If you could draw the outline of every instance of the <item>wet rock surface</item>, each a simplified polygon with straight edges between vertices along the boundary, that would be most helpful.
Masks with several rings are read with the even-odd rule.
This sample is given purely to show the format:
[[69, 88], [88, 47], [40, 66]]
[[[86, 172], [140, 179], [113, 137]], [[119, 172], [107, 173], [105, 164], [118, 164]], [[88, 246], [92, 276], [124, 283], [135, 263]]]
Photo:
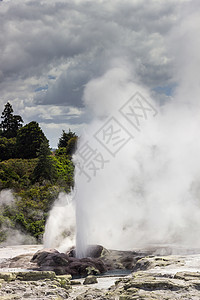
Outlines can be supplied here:
[[62, 277], [58, 276], [53, 272], [42, 272], [33, 271], [29, 272], [14, 272], [10, 273], [0, 272], [0, 300], [7, 299], [52, 299], [65, 299], [69, 297], [69, 291], [71, 287], [70, 280], [72, 278], [66, 277]]
[[200, 292], [197, 287], [194, 286], [193, 280], [189, 281], [182, 279], [170, 278], [158, 275], [152, 275], [151, 273], [143, 272], [138, 272], [133, 275], [129, 278], [122, 279], [116, 282], [115, 287], [111, 290], [109, 295], [110, 299], [116, 299], [117, 296], [119, 300], [140, 299], [199, 299], [200, 295]]
[[57, 274], [70, 274], [73, 276], [86, 276], [91, 274], [95, 275], [103, 273], [107, 271], [107, 268], [105, 264], [102, 259], [90, 257], [79, 259], [64, 253], [61, 253], [54, 249], [46, 249], [38, 251], [32, 258], [31, 262], [35, 263], [39, 266], [38, 270], [49, 270], [53, 271]]
[[88, 257], [80, 259], [75, 258], [75, 249], [71, 249], [68, 253], [61, 253], [55, 249], [44, 249], [37, 251], [34, 255], [28, 254], [19, 255], [10, 259], [8, 259], [2, 263], [0, 263], [0, 268], [21, 268], [33, 270], [33, 269], [43, 271], [54, 271], [58, 275], [66, 274], [70, 274], [73, 276], [77, 276], [98, 275], [106, 272], [112, 270], [134, 270], [135, 267], [138, 261], [148, 255], [152, 253], [147, 250], [145, 251], [128, 251], [106, 250], [103, 246], [99, 245], [92, 245], [88, 247]]
[[[130, 300], [134, 299], [141, 300], [145, 299], [154, 300], [165, 300], [174, 299], [172, 300], [181, 299], [188, 299], [200, 300], [200, 272], [196, 272], [184, 271], [173, 274], [174, 270], [169, 274], [170, 266], [168, 263], [168, 269], [166, 273], [159, 272], [159, 268], [163, 266], [157, 266], [152, 269], [142, 271], [134, 272], [129, 276], [120, 279], [116, 281], [114, 286], [112, 286], [109, 290], [105, 291], [97, 289], [89, 289], [78, 296], [75, 300], [92, 299], [97, 299], [101, 300], [105, 299], [118, 300]], [[177, 258], [171, 260], [173, 267]], [[153, 258], [147, 258], [145, 259], [149, 259], [152, 265]], [[155, 257], [155, 266], [157, 263], [157, 257]], [[162, 258], [168, 260], [170, 257]]]
[[45, 299], [53, 299], [57, 300], [61, 299], [65, 299], [69, 297], [69, 293], [64, 289], [60, 287], [59, 287], [57, 282], [45, 281], [41, 281], [35, 282], [35, 281], [23, 283], [23, 284], [19, 281], [14, 281], [16, 282], [8, 283], [6, 282], [2, 284], [0, 291], [0, 298], [1, 300], [6, 299], [29, 299], [33, 300], [38, 299], [42, 300]]
[[[109, 299], [113, 300], [150, 299], [168, 300], [171, 299], [200, 299], [200, 255], [166, 255], [168, 256], [154, 255], [146, 251], [138, 251], [134, 252], [128, 251], [110, 251], [102, 249], [98, 252], [98, 257], [85, 259], [81, 260], [81, 264], [101, 260], [107, 269], [118, 269], [123, 270], [127, 268], [132, 268], [132, 273], [128, 276], [111, 281], [111, 277], [100, 278], [100, 274], [96, 277], [91, 273], [98, 268], [94, 265], [87, 267], [89, 272], [88, 280], [92, 277], [92, 283], [83, 284], [85, 279], [73, 280], [71, 275], [63, 275], [57, 274], [52, 270], [3, 272], [0, 269], [0, 299], [29, 299], [33, 300], [38, 299], [54, 300], [69, 299], [77, 300], [94, 299], [104, 300]], [[33, 257], [33, 267], [43, 265], [43, 261], [49, 262], [46, 267], [55, 267], [55, 263], [60, 264], [60, 268], [67, 263], [73, 262], [79, 263], [69, 253], [64, 255], [56, 250], [48, 249], [36, 253]], [[27, 260], [23, 257], [9, 259], [9, 264], [13, 266]], [[102, 285], [102, 280], [108, 280], [107, 284]], [[55, 259], [49, 260], [49, 256]], [[51, 260], [53, 265], [49, 264]], [[26, 266], [20, 266], [21, 268]], [[98, 283], [95, 283], [97, 279]]]
[[68, 253], [61, 253], [54, 249], [43, 249], [36, 252], [31, 259], [31, 263], [35, 264], [38, 268], [38, 270], [49, 270], [53, 271], [57, 274], [70, 274], [73, 276], [77, 276], [98, 275], [110, 270], [133, 270], [138, 260], [139, 260], [148, 254], [148, 251], [144, 252], [127, 251], [107, 250], [103, 246], [99, 245], [89, 245], [87, 253], [88, 257], [80, 259], [75, 258], [75, 249], [71, 249]]

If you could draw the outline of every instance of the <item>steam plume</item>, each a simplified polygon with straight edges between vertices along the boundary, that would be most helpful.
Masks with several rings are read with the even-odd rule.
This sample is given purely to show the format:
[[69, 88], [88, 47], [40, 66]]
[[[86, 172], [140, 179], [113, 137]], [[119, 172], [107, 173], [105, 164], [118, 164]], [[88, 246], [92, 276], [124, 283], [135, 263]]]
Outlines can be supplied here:
[[[84, 256], [87, 244], [96, 243], [102, 244], [109, 248], [122, 249], [130, 249], [141, 246], [153, 244], [171, 244], [199, 246], [200, 220], [200, 164], [199, 160], [200, 146], [199, 132], [200, 124], [200, 109], [199, 104], [200, 86], [198, 72], [198, 62], [200, 58], [199, 43], [194, 42], [199, 40], [194, 30], [200, 27], [196, 12], [180, 20], [180, 28], [175, 28], [171, 34], [168, 41], [169, 50], [173, 55], [176, 68], [173, 78], [177, 80], [177, 87], [171, 100], [159, 107], [153, 99], [149, 100], [158, 112], [156, 117], [148, 120], [139, 133], [135, 134], [132, 127], [118, 113], [118, 109], [133, 95], [138, 91], [147, 99], [151, 98], [149, 91], [140, 85], [131, 84], [130, 73], [124, 66], [110, 70], [103, 76], [88, 83], [85, 90], [85, 102], [93, 112], [94, 120], [82, 138], [82, 146], [87, 140], [96, 149], [106, 155], [100, 144], [93, 138], [106, 122], [106, 117], [114, 116], [120, 122], [134, 135], [134, 139], [127, 143], [107, 165], [88, 183], [84, 182], [84, 178], [77, 173], [76, 179], [78, 192], [77, 197], [77, 246], [77, 256]], [[176, 45], [173, 41], [179, 41]]]
[[[146, 88], [133, 72], [134, 66], [123, 59], [115, 59], [105, 74], [98, 78], [92, 80], [85, 86], [84, 101], [86, 106], [93, 116], [93, 121], [87, 126], [80, 140], [78, 150], [74, 158], [76, 165], [76, 187], [77, 191], [75, 196], [76, 206], [77, 234], [77, 257], [85, 256], [87, 245], [96, 243], [101, 244], [108, 248], [123, 249], [131, 249], [152, 244], [172, 244], [190, 246], [200, 246], [199, 236], [200, 230], [200, 140], [199, 136], [200, 120], [200, 110], [199, 103], [200, 87], [199, 76], [200, 44], [198, 32], [200, 28], [198, 13], [190, 7], [189, 13], [182, 10], [178, 24], [167, 38], [166, 43], [175, 67], [172, 76], [172, 82], [176, 84], [176, 89], [166, 102], [159, 105], [152, 96], [152, 92]], [[124, 105], [138, 92], [154, 110], [154, 115], [148, 116], [139, 132], [133, 125], [122, 113]], [[125, 130], [122, 138], [131, 137], [115, 154], [112, 148], [107, 147], [99, 137], [106, 124], [111, 121], [122, 125]], [[94, 155], [101, 154], [104, 159], [103, 164], [99, 157], [99, 169], [95, 172], [88, 160], [84, 165], [82, 152], [84, 145], [89, 145], [93, 150]], [[89, 178], [85, 171], [90, 172]]]

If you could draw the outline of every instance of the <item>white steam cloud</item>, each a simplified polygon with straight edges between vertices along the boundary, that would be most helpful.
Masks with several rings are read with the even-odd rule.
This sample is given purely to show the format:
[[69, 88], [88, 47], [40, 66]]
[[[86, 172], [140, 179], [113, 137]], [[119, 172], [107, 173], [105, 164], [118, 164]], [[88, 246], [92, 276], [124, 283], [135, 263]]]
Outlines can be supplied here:
[[63, 251], [75, 244], [75, 218], [74, 203], [72, 202], [73, 194], [68, 195], [64, 193], [60, 193], [58, 198], [55, 202], [53, 207], [51, 211], [45, 227], [44, 242], [44, 248], [56, 248]]
[[[1, 218], [0, 227], [0, 233], [3, 234], [5, 233], [5, 241], [4, 239], [2, 243], [1, 241], [1, 247], [11, 245], [36, 244], [36, 239], [28, 234], [25, 234], [21, 231], [17, 229], [13, 228], [13, 226], [10, 221], [9, 218]], [[5, 189], [0, 192], [0, 217], [2, 217], [1, 214], [3, 211], [5, 206], [15, 207], [15, 199], [13, 195], [12, 190], [8, 189]]]
[[[193, 247], [200, 246], [199, 236], [200, 232], [200, 110], [199, 102], [200, 92], [199, 68], [200, 54], [200, 45], [199, 34], [200, 24], [198, 14], [190, 10], [188, 14], [184, 10], [178, 26], [172, 31], [166, 42], [170, 51], [174, 57], [174, 73], [171, 80], [178, 85], [171, 100], [159, 106], [151, 97], [151, 93], [133, 77], [133, 73], [129, 71], [128, 63], [116, 63], [101, 77], [92, 80], [85, 86], [84, 101], [93, 115], [93, 120], [82, 135], [78, 149], [74, 159], [76, 163], [76, 191], [77, 257], [84, 257], [87, 244], [101, 244], [108, 248], [121, 249], [131, 249], [152, 244], [173, 244]], [[140, 132], [123, 115], [120, 110], [137, 91], [157, 114], [151, 114], [149, 109], [147, 119], [142, 111], [139, 120], [143, 122]], [[117, 132], [118, 128], [114, 129], [114, 123], [121, 124], [124, 132], [123, 138], [128, 141], [116, 153], [110, 144], [106, 138], [98, 139], [101, 133], [106, 133], [105, 127], [111, 121], [113, 122], [110, 128]], [[94, 163], [86, 159], [83, 154], [84, 145], [89, 145], [94, 151], [94, 155], [100, 154], [96, 160], [99, 164], [98, 169], [94, 169]], [[63, 221], [65, 228], [67, 221]]]
[[[200, 145], [199, 133], [200, 123], [200, 109], [199, 105], [200, 87], [198, 64], [200, 57], [200, 44], [199, 39], [196, 35], [196, 31], [200, 26], [197, 14], [193, 13], [184, 17], [179, 29], [175, 28], [170, 37], [168, 43], [173, 54], [176, 70], [174, 76], [177, 81], [177, 87], [173, 99], [158, 108], [151, 98], [152, 105], [159, 111], [155, 118], [147, 119], [145, 124], [136, 135], [134, 140], [128, 142], [103, 169], [89, 184], [84, 183], [84, 174], [77, 173], [76, 178], [78, 193], [76, 194], [77, 208], [77, 248], [78, 256], [84, 256], [86, 245], [92, 243], [99, 243], [109, 248], [122, 249], [131, 249], [135, 247], [153, 244], [164, 244], [168, 243], [182, 245], [199, 246], [200, 220], [200, 165], [199, 161]], [[87, 141], [92, 144], [93, 148], [101, 152], [101, 145], [95, 140], [94, 136], [106, 123], [105, 117], [114, 116], [128, 131], [133, 133], [132, 127], [116, 112], [135, 92], [140, 92], [148, 101], [150, 97], [143, 87], [131, 84], [128, 71], [124, 68], [109, 71], [104, 76], [89, 83], [85, 90], [85, 101], [92, 109], [95, 121], [90, 125], [86, 135], [82, 139], [82, 145]], [[78, 156], [82, 149], [80, 144]]]
[[[165, 243], [198, 245], [198, 239], [200, 231], [200, 166], [199, 162], [200, 144], [199, 134], [200, 122], [200, 108], [193, 103], [189, 106], [183, 103], [168, 103], [159, 110], [157, 106], [143, 89], [130, 83], [122, 83], [120, 79], [113, 77], [109, 83], [107, 73], [104, 77], [89, 83], [86, 90], [87, 102], [91, 102], [94, 107], [101, 116], [101, 121], [98, 116], [90, 126], [83, 137], [76, 158], [83, 161], [82, 150], [86, 142], [104, 156], [107, 161], [101, 170], [92, 173], [91, 181], [87, 183], [89, 179], [83, 171], [77, 171], [76, 177], [77, 189], [76, 199], [77, 203], [77, 241], [79, 256], [83, 256], [82, 250], [86, 247], [86, 244], [99, 243], [109, 248], [122, 249], [130, 249], [134, 247], [152, 244]], [[112, 116], [130, 132], [134, 137], [118, 151], [115, 157], [111, 156], [95, 138], [99, 133], [100, 128], [104, 128], [107, 121], [98, 110], [98, 105], [103, 105], [108, 101], [109, 97], [114, 101], [118, 99], [113, 105], [111, 110], [106, 106], [106, 115]], [[134, 95], [138, 91], [153, 104], [158, 113], [154, 118], [147, 118], [144, 125], [138, 133], [115, 109], [120, 108], [124, 100], [130, 98], [130, 89]], [[96, 107], [93, 102], [93, 90], [98, 90], [99, 85], [102, 85], [97, 97], [99, 101]], [[103, 84], [103, 80], [110, 88], [106, 90]], [[108, 151], [111, 150], [111, 144], [107, 142]], [[117, 96], [122, 98], [121, 103]], [[92, 169], [88, 167], [88, 171]]]
[[11, 190], [7, 189], [3, 190], [0, 193], [0, 206], [5, 205], [10, 205], [14, 203], [14, 198]]

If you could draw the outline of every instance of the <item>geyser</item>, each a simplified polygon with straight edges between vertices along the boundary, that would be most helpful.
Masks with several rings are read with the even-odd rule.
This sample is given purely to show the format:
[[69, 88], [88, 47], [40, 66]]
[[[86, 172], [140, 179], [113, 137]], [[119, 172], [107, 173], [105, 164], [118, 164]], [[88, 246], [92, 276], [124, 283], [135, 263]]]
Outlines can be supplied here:
[[[93, 116], [93, 120], [86, 128], [80, 139], [77, 152], [74, 157], [76, 168], [75, 180], [76, 184], [74, 200], [76, 204], [76, 244], [77, 257], [85, 257], [88, 244], [100, 244], [109, 249], [115, 249], [126, 250], [153, 244], [171, 244], [182, 245], [190, 247], [200, 246], [199, 236], [200, 232], [200, 164], [199, 160], [200, 146], [199, 130], [200, 126], [200, 114], [199, 97], [200, 93], [199, 74], [199, 36], [195, 31], [200, 27], [198, 13], [190, 11], [180, 18], [178, 25], [168, 37], [167, 43], [175, 68], [172, 77], [172, 82], [176, 84], [175, 90], [166, 102], [154, 97], [153, 92], [145, 88], [143, 84], [134, 84], [140, 81], [133, 71], [134, 67], [131, 61], [125, 61], [117, 58], [108, 66], [108, 70], [100, 77], [92, 80], [85, 86], [84, 95], [84, 103], [87, 110]], [[135, 105], [130, 99], [139, 92], [139, 102], [135, 97]], [[142, 109], [141, 104], [146, 108]]]
[[[200, 189], [200, 167], [198, 160], [200, 149], [200, 141], [198, 137], [198, 131], [200, 127], [199, 108], [193, 103], [189, 106], [183, 103], [168, 103], [159, 108], [144, 89], [130, 83], [124, 75], [122, 71], [115, 80], [108, 73], [102, 78], [92, 81], [87, 85], [85, 93], [86, 102], [92, 101], [94, 89], [99, 97], [97, 101], [103, 108], [107, 101], [113, 102], [113, 106], [105, 112], [97, 110], [96, 106], [93, 107], [97, 117], [88, 127], [85, 134], [81, 139], [75, 158], [76, 166], [76, 186], [77, 190], [76, 198], [77, 240], [77, 257], [83, 257], [86, 252], [87, 244], [103, 244], [106, 248], [123, 249], [130, 249], [141, 246], [166, 243], [184, 245], [199, 245], [198, 240], [200, 225], [199, 193]], [[134, 103], [128, 102], [138, 90], [142, 98]], [[108, 93], [103, 84], [112, 86], [113, 90]], [[135, 124], [123, 116], [126, 114], [135, 119]], [[132, 104], [132, 111], [128, 113], [124, 107], [131, 109]], [[121, 70], [115, 70], [109, 71], [115, 74]], [[141, 102], [146, 109], [140, 107]]]
[[[119, 63], [119, 67], [109, 69], [104, 75], [89, 82], [85, 88], [84, 101], [93, 116], [93, 120], [86, 129], [82, 138], [75, 158], [76, 164], [76, 186], [78, 191], [76, 195], [77, 237], [77, 255], [80, 257], [85, 255], [87, 244], [102, 244], [107, 248], [124, 250], [154, 244], [171, 244], [198, 247], [200, 243], [199, 237], [200, 231], [200, 142], [199, 134], [200, 124], [200, 107], [199, 103], [200, 87], [199, 81], [200, 39], [196, 33], [200, 26], [198, 14], [191, 6], [189, 12], [181, 11], [179, 23], [168, 36], [167, 43], [169, 51], [174, 60], [175, 69], [171, 79], [176, 83], [176, 87], [169, 100], [158, 105], [151, 97], [152, 93], [142, 86], [131, 83], [134, 77], [127, 65], [115, 60], [115, 64]], [[128, 102], [137, 91], [148, 103], [142, 100], [134, 105]], [[139, 108], [141, 103], [149, 109], [145, 111]]]

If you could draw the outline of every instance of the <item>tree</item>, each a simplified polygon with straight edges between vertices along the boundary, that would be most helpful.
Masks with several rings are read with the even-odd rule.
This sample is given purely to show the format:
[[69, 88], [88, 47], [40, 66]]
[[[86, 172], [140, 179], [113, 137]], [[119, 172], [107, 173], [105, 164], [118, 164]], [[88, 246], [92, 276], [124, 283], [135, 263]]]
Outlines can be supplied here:
[[66, 153], [64, 154], [71, 156], [72, 156], [76, 150], [77, 145], [78, 137], [75, 133], [76, 132], [73, 132], [69, 129], [68, 133], [67, 133], [63, 130], [61, 138], [59, 139], [58, 148], [57, 154], [59, 155], [59, 153], [62, 154]]
[[72, 156], [75, 152], [77, 148], [77, 144], [78, 138], [79, 137], [75, 136], [69, 140], [66, 148], [66, 154]]
[[54, 163], [51, 157], [50, 156], [51, 152], [49, 148], [49, 144], [47, 140], [43, 140], [40, 146], [39, 152], [38, 155], [38, 162], [34, 170], [33, 175], [33, 181], [36, 182], [36, 181], [39, 182], [45, 180], [49, 180], [50, 182], [54, 182], [57, 177], [56, 169], [54, 165]]
[[18, 130], [22, 127], [23, 120], [21, 116], [17, 115], [13, 115], [13, 110], [12, 106], [8, 101], [7, 104], [6, 104], [3, 112], [1, 118], [3, 119], [0, 124], [1, 134], [3, 137], [10, 138], [16, 137], [17, 135]]
[[32, 121], [20, 129], [18, 131], [16, 140], [17, 156], [20, 158], [27, 158], [25, 159], [32, 158], [36, 158], [38, 154], [38, 152], [40, 148], [41, 143], [46, 140], [47, 142], [47, 139], [44, 134], [38, 123], [34, 121]]
[[70, 139], [76, 136], [76, 134], [69, 129], [68, 133], [65, 132], [65, 130], [62, 130], [62, 134], [60, 140], [59, 138], [58, 148], [65, 147], [67, 147], [67, 145]]

